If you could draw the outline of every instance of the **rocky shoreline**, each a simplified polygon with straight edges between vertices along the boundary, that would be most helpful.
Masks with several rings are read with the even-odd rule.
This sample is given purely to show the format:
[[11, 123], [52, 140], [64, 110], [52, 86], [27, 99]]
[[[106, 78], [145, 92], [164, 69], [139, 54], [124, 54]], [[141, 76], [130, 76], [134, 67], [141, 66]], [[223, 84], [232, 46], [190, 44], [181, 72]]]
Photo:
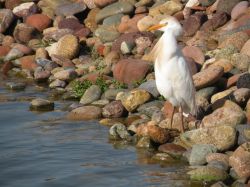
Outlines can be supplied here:
[[[7, 82], [5, 86], [15, 91], [25, 89], [25, 84], [20, 80], [24, 78], [35, 82], [48, 84], [53, 97], [69, 100], [76, 100], [80, 102], [70, 105], [66, 118], [70, 120], [100, 120], [101, 124], [110, 127], [110, 139], [117, 141], [123, 141], [140, 148], [157, 150], [153, 158], [167, 162], [174, 162], [185, 159], [190, 165], [190, 179], [208, 182], [214, 187], [223, 186], [250, 186], [250, 108], [250, 75], [249, 71], [250, 57], [250, 9], [248, 1], [234, 0], [161, 0], [156, 1], [148, 0], [52, 0], [0, 0], [0, 56], [1, 74], [8, 77], [20, 78], [19, 82]], [[170, 129], [170, 117], [171, 105], [162, 98], [156, 89], [152, 59], [148, 54], [161, 35], [160, 32], [151, 33], [146, 30], [158, 22], [167, 15], [175, 16], [182, 24], [184, 31], [183, 36], [178, 39], [180, 46], [192, 73], [196, 91], [196, 102], [199, 108], [199, 114], [198, 121], [190, 117], [185, 118], [185, 132], [180, 134], [181, 113], [177, 110], [174, 116], [173, 129]], [[37, 98], [31, 101], [30, 110], [48, 111], [54, 109], [54, 102], [45, 99]]]

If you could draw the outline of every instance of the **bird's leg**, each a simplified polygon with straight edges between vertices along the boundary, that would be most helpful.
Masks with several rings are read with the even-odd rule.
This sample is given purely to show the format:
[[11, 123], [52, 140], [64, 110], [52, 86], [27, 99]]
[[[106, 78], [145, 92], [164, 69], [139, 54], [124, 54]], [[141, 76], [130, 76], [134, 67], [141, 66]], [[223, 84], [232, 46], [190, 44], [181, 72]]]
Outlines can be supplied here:
[[171, 113], [170, 124], [170, 128], [172, 129], [173, 118], [175, 110], [175, 106], [174, 105]]
[[183, 117], [183, 111], [182, 106], [180, 106], [181, 112], [181, 132], [183, 133], [184, 132], [184, 128]]

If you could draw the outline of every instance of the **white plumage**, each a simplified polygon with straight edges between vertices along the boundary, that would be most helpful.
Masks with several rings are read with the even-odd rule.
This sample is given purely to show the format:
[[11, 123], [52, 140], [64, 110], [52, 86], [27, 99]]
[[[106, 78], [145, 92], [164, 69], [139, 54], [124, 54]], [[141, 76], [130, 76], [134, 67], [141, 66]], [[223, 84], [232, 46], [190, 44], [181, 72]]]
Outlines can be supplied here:
[[[159, 25], [151, 27], [149, 30], [153, 30], [157, 29], [164, 32], [162, 36], [154, 47], [150, 54], [153, 58], [155, 63], [154, 66], [155, 71], [156, 85], [159, 92], [166, 99], [175, 107], [181, 107], [181, 111], [187, 114], [190, 113], [194, 116], [196, 114], [195, 93], [195, 89], [190, 71], [181, 51], [178, 46], [176, 39], [182, 32], [182, 28], [180, 24], [176, 19], [172, 17], [167, 18], [162, 20]], [[173, 116], [171, 116], [171, 127], [172, 125]], [[183, 123], [182, 125], [182, 130], [184, 130]]]

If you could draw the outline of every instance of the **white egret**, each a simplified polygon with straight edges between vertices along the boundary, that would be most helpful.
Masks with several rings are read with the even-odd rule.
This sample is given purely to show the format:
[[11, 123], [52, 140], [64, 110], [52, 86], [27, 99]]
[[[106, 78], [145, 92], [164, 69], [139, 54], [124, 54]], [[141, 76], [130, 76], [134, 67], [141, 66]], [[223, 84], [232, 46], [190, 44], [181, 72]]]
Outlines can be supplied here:
[[173, 116], [175, 107], [180, 107], [181, 113], [181, 131], [184, 132], [183, 118], [183, 114], [189, 114], [196, 115], [195, 93], [195, 89], [191, 73], [179, 47], [178, 46], [176, 38], [182, 34], [182, 28], [179, 22], [173, 17], [169, 16], [159, 22], [159, 24], [153, 26], [148, 29], [150, 31], [155, 30], [159, 30], [164, 32], [163, 34], [150, 53], [154, 60], [154, 64], [156, 84], [159, 93], [173, 105], [173, 110], [171, 114], [170, 124], [172, 129]]

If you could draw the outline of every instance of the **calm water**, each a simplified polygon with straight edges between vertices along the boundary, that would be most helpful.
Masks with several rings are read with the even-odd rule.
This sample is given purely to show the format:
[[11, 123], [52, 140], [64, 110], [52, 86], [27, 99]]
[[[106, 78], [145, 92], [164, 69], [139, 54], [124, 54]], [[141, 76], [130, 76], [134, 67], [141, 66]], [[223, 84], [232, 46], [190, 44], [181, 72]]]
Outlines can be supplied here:
[[46, 97], [47, 91], [37, 91], [34, 86], [27, 87], [25, 91], [17, 92], [12, 92], [6, 89], [1, 80], [0, 87], [0, 187], [39, 187], [48, 186], [54, 187], [103, 186], [115, 187], [140, 186], [199, 186], [188, 181], [185, 172], [187, 167], [182, 164], [170, 164], [154, 162], [150, 159], [151, 154], [144, 150], [140, 150], [128, 145], [123, 145], [118, 142], [109, 142], [108, 137], [108, 128], [100, 125], [96, 122], [82, 122], [68, 121], [64, 119], [66, 106], [71, 102], [59, 101], [55, 101], [56, 106], [54, 112], [48, 112], [38, 113], [29, 111], [29, 100], [35, 97]]

